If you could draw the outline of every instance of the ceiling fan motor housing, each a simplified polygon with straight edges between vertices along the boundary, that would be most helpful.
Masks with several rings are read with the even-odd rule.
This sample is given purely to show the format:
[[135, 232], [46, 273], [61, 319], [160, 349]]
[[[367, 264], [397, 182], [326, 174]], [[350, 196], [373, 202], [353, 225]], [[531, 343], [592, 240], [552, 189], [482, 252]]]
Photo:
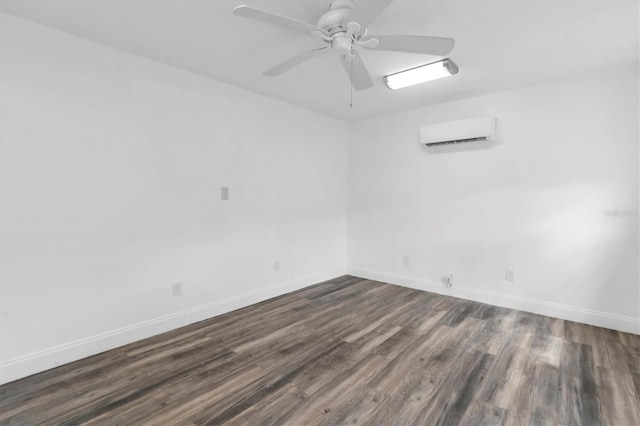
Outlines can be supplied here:
[[330, 10], [321, 16], [317, 24], [317, 26], [321, 28], [331, 35], [332, 34], [339, 31], [345, 31], [342, 27], [342, 22], [350, 13], [351, 9], [354, 5], [353, 0], [335, 0], [331, 3]]
[[341, 53], [346, 53], [351, 51], [352, 45], [352, 39], [344, 35], [338, 35], [340, 36], [333, 37], [331, 43], [331, 47]]

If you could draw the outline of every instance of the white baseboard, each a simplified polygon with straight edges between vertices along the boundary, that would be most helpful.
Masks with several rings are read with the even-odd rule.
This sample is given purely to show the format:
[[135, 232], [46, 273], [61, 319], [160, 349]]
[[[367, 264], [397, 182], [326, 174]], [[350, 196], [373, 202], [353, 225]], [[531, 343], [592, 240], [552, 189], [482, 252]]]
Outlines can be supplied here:
[[425, 279], [364, 269], [357, 267], [348, 267], [346, 272], [350, 275], [407, 287], [484, 303], [543, 315], [631, 333], [640, 334], [640, 318], [630, 317], [571, 306], [486, 290], [456, 285], [450, 288], [441, 283]]
[[263, 288], [168, 315], [156, 318], [86, 338], [64, 344], [8, 361], [0, 364], [0, 384], [5, 383], [115, 348], [196, 322], [203, 320], [228, 312], [320, 282], [328, 280], [345, 274], [344, 269], [313, 274], [297, 279]]

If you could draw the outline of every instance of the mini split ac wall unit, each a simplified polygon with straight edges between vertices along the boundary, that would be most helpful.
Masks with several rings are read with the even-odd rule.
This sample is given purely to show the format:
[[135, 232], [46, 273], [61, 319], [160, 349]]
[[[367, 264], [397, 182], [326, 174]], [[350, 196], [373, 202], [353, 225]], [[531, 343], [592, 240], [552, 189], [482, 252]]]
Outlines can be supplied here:
[[495, 129], [496, 121], [495, 117], [488, 116], [482, 117], [455, 121], [425, 125], [420, 128], [420, 143], [428, 147], [442, 145], [469, 142], [490, 142], [495, 140]]

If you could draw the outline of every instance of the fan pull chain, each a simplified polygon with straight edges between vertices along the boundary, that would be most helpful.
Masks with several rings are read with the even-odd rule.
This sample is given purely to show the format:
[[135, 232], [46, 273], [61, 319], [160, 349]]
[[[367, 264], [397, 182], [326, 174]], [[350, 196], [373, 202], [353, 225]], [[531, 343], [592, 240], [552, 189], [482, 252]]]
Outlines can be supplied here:
[[349, 52], [350, 56], [350, 108], [354, 107], [353, 106], [353, 62], [354, 58], [353, 53], [353, 47], [351, 47]]

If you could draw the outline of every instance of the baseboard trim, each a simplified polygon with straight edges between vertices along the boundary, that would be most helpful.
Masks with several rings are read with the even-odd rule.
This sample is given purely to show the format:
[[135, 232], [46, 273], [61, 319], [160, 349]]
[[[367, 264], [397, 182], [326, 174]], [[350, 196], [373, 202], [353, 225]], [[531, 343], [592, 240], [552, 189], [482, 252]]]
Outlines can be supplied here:
[[640, 318], [630, 317], [534, 299], [481, 289], [455, 285], [452, 289], [441, 283], [425, 279], [370, 270], [353, 266], [347, 267], [347, 274], [372, 280], [390, 283], [402, 286], [499, 306], [582, 323], [636, 334], [640, 334]]
[[320, 282], [344, 275], [345, 270], [333, 270], [309, 275], [282, 283], [259, 289], [178, 312], [92, 336], [0, 363], [0, 385], [93, 355], [190, 324], [207, 319]]

